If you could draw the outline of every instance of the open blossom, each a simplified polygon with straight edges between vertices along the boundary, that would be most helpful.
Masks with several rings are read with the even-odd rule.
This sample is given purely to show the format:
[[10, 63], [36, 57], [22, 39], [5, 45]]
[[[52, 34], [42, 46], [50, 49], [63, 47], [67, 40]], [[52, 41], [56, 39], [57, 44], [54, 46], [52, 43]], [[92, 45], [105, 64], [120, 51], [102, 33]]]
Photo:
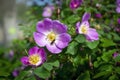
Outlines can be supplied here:
[[21, 58], [21, 62], [25, 65], [38, 66], [45, 62], [46, 58], [46, 54], [43, 48], [39, 48], [36, 46], [31, 48], [30, 47], [28, 54], [28, 56], [25, 56]]
[[67, 33], [67, 26], [63, 24], [57, 20], [52, 20], [48, 18], [46, 18], [43, 20], [38, 22], [36, 28], [37, 26], [37, 30], [38, 31], [34, 32], [34, 39], [37, 44], [41, 47], [47, 46], [45, 47], [52, 53], [59, 53], [63, 50], [62, 49], [66, 47], [71, 40], [71, 36], [68, 34]]
[[119, 13], [120, 13], [120, 0], [116, 0], [116, 12]]
[[51, 17], [54, 10], [54, 6], [46, 6], [43, 11], [42, 16], [45, 17]]
[[89, 13], [85, 13], [82, 18], [82, 22], [80, 23], [81, 22], [77, 22], [76, 27], [77, 32], [80, 34], [84, 34], [85, 35], [87, 40], [90, 41], [98, 40], [99, 39], [98, 34], [96, 30], [97, 29], [90, 28], [90, 26], [88, 20], [90, 18], [90, 14]]
[[82, 0], [71, 0], [70, 5], [71, 10], [72, 9], [76, 9], [77, 8], [82, 4]]

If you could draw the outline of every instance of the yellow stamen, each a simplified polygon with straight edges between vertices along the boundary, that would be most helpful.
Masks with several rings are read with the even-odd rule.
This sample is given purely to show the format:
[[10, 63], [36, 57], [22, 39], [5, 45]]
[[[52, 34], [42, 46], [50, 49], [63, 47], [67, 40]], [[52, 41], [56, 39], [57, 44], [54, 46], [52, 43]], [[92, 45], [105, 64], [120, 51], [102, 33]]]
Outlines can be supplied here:
[[83, 34], [86, 34], [87, 32], [87, 28], [84, 24], [82, 27], [81, 25], [81, 30]]
[[38, 54], [32, 54], [34, 55], [30, 55], [29, 58], [29, 63], [35, 65], [40, 61], [41, 61], [41, 59]]
[[47, 35], [47, 39], [51, 42], [55, 40], [56, 36], [57, 35], [53, 32], [51, 32]]

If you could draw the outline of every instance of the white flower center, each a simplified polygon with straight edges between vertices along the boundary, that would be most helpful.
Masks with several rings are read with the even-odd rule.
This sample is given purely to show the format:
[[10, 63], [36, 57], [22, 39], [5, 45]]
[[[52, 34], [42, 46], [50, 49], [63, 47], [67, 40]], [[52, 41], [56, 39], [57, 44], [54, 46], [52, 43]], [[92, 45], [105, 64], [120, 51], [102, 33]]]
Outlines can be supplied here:
[[81, 27], [80, 32], [84, 34], [87, 34], [88, 30], [87, 26], [83, 25], [81, 25]]

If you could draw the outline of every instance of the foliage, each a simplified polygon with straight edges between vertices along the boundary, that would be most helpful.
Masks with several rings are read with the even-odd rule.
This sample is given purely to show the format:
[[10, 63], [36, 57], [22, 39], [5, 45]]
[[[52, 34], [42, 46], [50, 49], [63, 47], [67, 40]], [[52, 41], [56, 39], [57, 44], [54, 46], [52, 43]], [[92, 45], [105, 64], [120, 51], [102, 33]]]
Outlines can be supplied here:
[[[120, 78], [120, 55], [115, 58], [111, 55], [116, 52], [120, 53], [120, 33], [115, 29], [119, 27], [120, 27], [120, 24], [118, 24], [117, 20], [120, 16], [120, 15], [115, 12], [116, 5], [115, 4], [115, 0], [106, 0], [108, 1], [100, 0], [84, 0], [84, 1], [81, 6], [74, 11], [69, 8], [69, 6], [70, 0], [63, 0], [62, 8], [57, 5], [55, 5], [55, 10], [51, 18], [56, 20], [60, 20], [60, 21], [68, 26], [68, 33], [72, 36], [72, 40], [66, 48], [59, 54], [52, 54], [45, 48], [47, 52], [47, 61], [42, 65], [38, 67], [32, 67], [28, 66], [23, 69], [21, 69], [22, 65], [20, 61], [20, 58], [25, 55], [26, 55], [26, 51], [28, 51], [32, 46], [36, 45], [36, 44], [33, 38], [33, 32], [35, 32], [36, 24], [38, 21], [43, 19], [41, 11], [43, 9], [39, 6], [32, 6], [30, 10], [26, 12], [26, 15], [28, 19], [25, 24], [20, 25], [20, 29], [24, 34], [24, 38], [21, 40], [15, 40], [13, 41], [13, 45], [11, 48], [14, 52], [14, 56], [12, 57], [6, 57], [5, 54], [9, 55], [8, 54], [9, 50], [1, 49], [0, 47], [0, 55], [3, 56], [0, 60], [0, 80], [13, 80], [13, 78], [16, 80], [34, 80], [38, 79], [45, 80], [43, 79], [50, 80], [119, 80]], [[88, 42], [85, 37], [85, 36], [81, 34], [77, 34], [76, 31], [75, 26], [76, 22], [81, 21], [82, 15], [85, 13], [83, 12], [87, 12], [91, 13], [90, 25], [92, 28], [96, 28], [98, 33], [99, 33], [99, 39], [98, 41]], [[16, 77], [13, 76], [12, 73], [14, 69], [18, 69], [20, 74]], [[99, 18], [96, 18], [95, 15], [97, 13], [101, 13], [103, 17]], [[60, 8], [60, 13], [56, 13], [58, 8]], [[98, 7], [95, 5], [97, 4], [101, 5]]]

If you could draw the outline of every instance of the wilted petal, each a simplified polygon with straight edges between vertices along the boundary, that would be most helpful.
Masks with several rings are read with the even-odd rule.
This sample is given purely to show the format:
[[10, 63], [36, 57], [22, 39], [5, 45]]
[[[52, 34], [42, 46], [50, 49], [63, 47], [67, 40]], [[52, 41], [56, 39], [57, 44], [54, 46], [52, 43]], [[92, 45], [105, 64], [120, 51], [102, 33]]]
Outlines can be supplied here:
[[61, 52], [62, 50], [59, 48], [54, 44], [47, 44], [46, 46], [49, 51], [54, 54], [57, 54]]
[[53, 31], [54, 31], [59, 34], [64, 33], [68, 32], [67, 31], [67, 26], [61, 23], [57, 20], [54, 20], [53, 23]]
[[98, 40], [99, 38], [99, 36], [96, 30], [92, 28], [89, 28], [89, 29], [86, 35], [87, 40], [90, 41]]
[[25, 56], [21, 58], [21, 60], [22, 64], [27, 65], [29, 65], [29, 60], [27, 56]]
[[36, 43], [37, 44], [42, 47], [46, 45], [47, 43], [46, 36], [44, 34], [36, 32], [34, 32], [34, 39]]

